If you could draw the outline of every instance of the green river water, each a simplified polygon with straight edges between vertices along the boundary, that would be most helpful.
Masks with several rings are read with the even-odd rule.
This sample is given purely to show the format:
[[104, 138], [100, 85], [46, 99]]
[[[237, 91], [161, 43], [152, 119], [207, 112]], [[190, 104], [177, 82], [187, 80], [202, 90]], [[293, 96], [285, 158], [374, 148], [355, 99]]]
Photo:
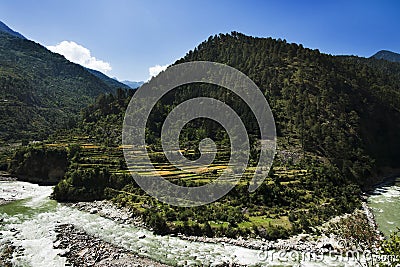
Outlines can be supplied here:
[[[296, 256], [296, 260], [274, 258], [270, 256], [273, 251], [263, 252], [221, 243], [217, 244], [187, 241], [176, 237], [155, 235], [145, 229], [118, 223], [95, 214], [90, 214], [58, 203], [49, 199], [53, 188], [16, 181], [0, 181], [0, 198], [17, 200], [0, 207], [0, 246], [7, 242], [23, 249], [13, 255], [13, 266], [52, 267], [66, 267], [66, 259], [57, 255], [62, 251], [52, 248], [55, 240], [55, 225], [63, 223], [70, 223], [90, 234], [95, 235], [106, 241], [133, 251], [139, 254], [173, 266], [217, 266], [223, 263], [237, 263], [248, 266], [358, 266], [353, 262], [345, 262], [339, 261], [335, 258], [325, 257], [322, 262], [308, 262]], [[383, 232], [389, 233], [399, 225], [400, 188], [398, 183], [394, 185], [388, 185], [376, 190], [375, 195], [371, 196], [370, 203]]]
[[375, 216], [375, 219], [381, 232], [388, 236], [395, 231], [397, 227], [400, 227], [400, 178], [394, 179], [394, 181], [381, 186], [374, 190], [373, 194], [369, 198], [369, 204]]

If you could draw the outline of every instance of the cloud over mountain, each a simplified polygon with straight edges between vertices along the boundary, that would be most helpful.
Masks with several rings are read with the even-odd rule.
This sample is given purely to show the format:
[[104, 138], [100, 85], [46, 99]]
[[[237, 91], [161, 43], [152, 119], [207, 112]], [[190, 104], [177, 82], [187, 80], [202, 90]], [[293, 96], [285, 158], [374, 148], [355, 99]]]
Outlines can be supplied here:
[[58, 44], [54, 46], [46, 46], [51, 51], [63, 55], [67, 59], [72, 62], [76, 63], [88, 68], [100, 71], [106, 73], [112, 70], [110, 63], [98, 59], [91, 55], [91, 51], [83, 46], [76, 43], [72, 41], [63, 41]]

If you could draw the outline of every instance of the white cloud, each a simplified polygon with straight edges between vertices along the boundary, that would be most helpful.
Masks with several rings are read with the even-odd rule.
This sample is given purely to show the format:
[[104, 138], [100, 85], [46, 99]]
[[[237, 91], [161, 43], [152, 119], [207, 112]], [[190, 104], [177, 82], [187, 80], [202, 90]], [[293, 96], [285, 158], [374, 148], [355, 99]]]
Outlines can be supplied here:
[[100, 71], [106, 73], [112, 70], [111, 65], [107, 62], [97, 59], [91, 55], [90, 50], [72, 41], [63, 41], [58, 44], [54, 46], [46, 46], [51, 51], [63, 55], [67, 59], [72, 62], [76, 63], [88, 68]]
[[162, 65], [164, 66], [159, 65], [155, 65], [155, 66], [149, 68], [149, 72], [150, 78], [153, 77], [157, 76], [159, 73], [167, 69], [168, 65], [168, 64], [166, 65]]

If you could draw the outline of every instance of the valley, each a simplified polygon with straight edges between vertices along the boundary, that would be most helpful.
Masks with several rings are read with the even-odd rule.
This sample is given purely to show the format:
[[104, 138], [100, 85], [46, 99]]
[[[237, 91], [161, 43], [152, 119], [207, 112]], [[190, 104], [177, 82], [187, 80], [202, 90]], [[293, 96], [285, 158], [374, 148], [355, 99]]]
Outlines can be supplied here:
[[[399, 202], [398, 172], [400, 165], [400, 68], [395, 52], [382, 51], [370, 58], [351, 56], [335, 56], [280, 39], [253, 37], [235, 31], [211, 36], [171, 65], [199, 61], [219, 62], [237, 69], [254, 81], [271, 107], [275, 122], [277, 148], [273, 163], [264, 181], [255, 192], [247, 190], [260, 158], [261, 144], [260, 127], [250, 107], [237, 95], [222, 87], [200, 82], [182, 85], [167, 93], [156, 104], [149, 115], [145, 131], [146, 150], [154, 168], [150, 171], [143, 170], [137, 163], [126, 164], [124, 151], [139, 155], [135, 149], [122, 144], [122, 130], [128, 104], [138, 91], [98, 71], [78, 65], [13, 31], [6, 26], [0, 25], [0, 168], [2, 178], [0, 182], [0, 266], [125, 266], [221, 266], [291, 266], [299, 264], [318, 266], [357, 266], [373, 263], [375, 259], [351, 257], [345, 258], [347, 252], [371, 252], [377, 257], [390, 254], [395, 260], [381, 264], [397, 264], [399, 238], [397, 209]], [[226, 129], [208, 118], [197, 118], [187, 123], [180, 131], [178, 152], [193, 162], [202, 155], [200, 144], [206, 138], [212, 139], [217, 149], [214, 160], [207, 167], [180, 169], [169, 162], [162, 147], [162, 126], [167, 117], [181, 102], [200, 97], [214, 98], [231, 107], [243, 123], [248, 134], [250, 154], [244, 174], [234, 188], [218, 201], [206, 205], [191, 207], [169, 205], [147, 194], [134, 179], [140, 176], [149, 179], [158, 175], [176, 185], [187, 187], [200, 187], [216, 181], [224, 171], [237, 172], [230, 164], [232, 144]], [[307, 259], [304, 252], [311, 252], [324, 260]], [[152, 77], [144, 85], [154, 80], [157, 88], [157, 77]]]

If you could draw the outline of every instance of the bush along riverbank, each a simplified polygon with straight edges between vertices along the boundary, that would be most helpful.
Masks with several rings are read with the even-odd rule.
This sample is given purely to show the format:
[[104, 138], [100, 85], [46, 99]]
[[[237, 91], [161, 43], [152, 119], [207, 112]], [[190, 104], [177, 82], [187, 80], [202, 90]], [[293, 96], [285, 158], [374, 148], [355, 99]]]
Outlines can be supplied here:
[[[286, 239], [278, 239], [273, 241], [260, 238], [234, 238], [222, 237], [190, 236], [178, 234], [178, 238], [195, 242], [223, 244], [233, 245], [256, 250], [261, 252], [272, 251], [282, 252], [295, 251], [307, 253], [321, 257], [325, 255], [337, 257], [353, 257], [346, 259], [361, 266], [374, 266], [377, 264], [382, 264], [379, 266], [395, 266], [396, 260], [396, 254], [398, 252], [400, 236], [398, 232], [396, 237], [386, 240], [384, 238], [378, 230], [372, 213], [364, 201], [362, 209], [358, 209], [351, 213], [342, 215], [333, 218], [319, 227], [314, 228], [311, 234], [299, 234]], [[126, 208], [118, 207], [109, 201], [97, 201], [93, 202], [84, 202], [67, 204], [73, 207], [91, 213], [95, 213], [123, 224], [132, 224], [139, 227], [146, 227], [146, 225]]]
[[[109, 199], [121, 206], [129, 209], [134, 216], [142, 219], [146, 226], [153, 229], [158, 234], [181, 234], [197, 236], [218, 237], [259, 237], [271, 240], [279, 239], [306, 232], [335, 216], [346, 213], [350, 213], [361, 206], [359, 195], [361, 191], [359, 187], [353, 184], [339, 181], [336, 170], [310, 158], [294, 165], [286, 167], [279, 165], [273, 168], [270, 175], [257, 191], [252, 193], [247, 190], [249, 184], [246, 180], [242, 181], [228, 194], [216, 202], [206, 206], [187, 208], [170, 206], [158, 201], [145, 193], [136, 183], [127, 170], [118, 171], [103, 167], [84, 168], [78, 164], [71, 164], [63, 180], [58, 183], [54, 189], [53, 198], [61, 202], [91, 201]], [[173, 181], [182, 186], [201, 186], [218, 177], [218, 174], [206, 173], [197, 179], [180, 180]]]
[[[315, 157], [305, 154], [295, 153], [298, 157], [290, 162], [283, 152], [278, 152], [274, 165], [267, 179], [255, 193], [248, 193], [247, 176], [227, 195], [219, 201], [206, 206], [191, 208], [173, 207], [160, 202], [145, 193], [135, 182], [121, 159], [121, 149], [91, 145], [56, 145], [44, 144], [27, 150], [20, 155], [16, 152], [15, 166], [28, 166], [33, 155], [52, 154], [44, 150], [64, 152], [53, 152], [67, 157], [68, 163], [67, 171], [55, 187], [52, 197], [60, 202], [87, 201], [88, 212], [100, 214], [102, 209], [96, 206], [99, 200], [109, 199], [126, 210], [124, 217], [105, 213], [105, 215], [125, 223], [133, 223], [151, 230], [156, 234], [164, 234], [180, 235], [182, 239], [186, 239], [207, 242], [221, 242], [258, 249], [278, 249], [287, 248], [300, 251], [311, 250], [320, 253], [332, 249], [339, 252], [344, 249], [341, 245], [343, 239], [347, 238], [346, 234], [342, 237], [336, 232], [327, 232], [319, 227], [323, 223], [343, 214], [351, 214], [363, 206], [360, 196], [362, 192], [358, 185], [346, 181], [335, 166], [327, 164]], [[219, 176], [219, 169], [215, 174], [213, 169], [195, 178], [170, 180], [182, 186], [200, 186]], [[368, 231], [365, 235], [376, 235]], [[163, 164], [160, 168], [168, 168]]]
[[44, 185], [56, 185], [64, 176], [67, 170], [69, 163], [67, 150], [64, 148], [57, 148], [38, 146], [28, 146], [19, 148], [15, 153], [14, 156], [9, 165], [8, 171], [19, 180]]
[[[178, 234], [179, 238], [195, 242], [220, 243], [228, 244], [263, 251], [276, 250], [278, 251], [283, 250], [306, 251], [321, 255], [325, 253], [341, 254], [354, 249], [368, 249], [378, 253], [382, 238], [373, 220], [373, 216], [368, 207], [363, 205], [363, 209], [358, 209], [352, 213], [336, 217], [316, 228], [309, 234], [298, 234], [285, 239], [269, 240], [260, 237], [256, 238], [245, 238], [241, 237], [237, 238], [221, 237], [194, 236]], [[126, 207], [119, 207], [110, 201], [104, 199], [103, 201], [68, 203], [67, 205], [77, 209], [91, 213], [95, 213], [103, 217], [108, 218], [120, 223], [133, 225], [151, 230], [141, 219], [137, 217]]]

